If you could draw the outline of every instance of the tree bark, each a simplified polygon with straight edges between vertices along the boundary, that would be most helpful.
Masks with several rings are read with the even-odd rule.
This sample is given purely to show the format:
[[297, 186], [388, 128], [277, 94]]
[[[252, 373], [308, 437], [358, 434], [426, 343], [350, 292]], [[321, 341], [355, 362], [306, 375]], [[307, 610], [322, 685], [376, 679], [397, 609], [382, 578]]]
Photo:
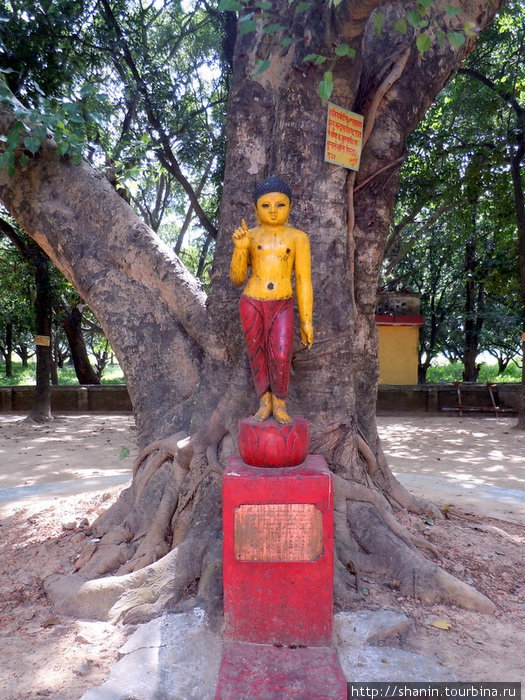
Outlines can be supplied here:
[[[425, 510], [430, 506], [415, 499], [395, 480], [382, 453], [375, 422], [378, 368], [375, 320], [376, 288], [407, 137], [475, 41], [469, 37], [459, 52], [437, 43], [421, 58], [411, 37], [387, 30], [377, 37], [370, 16], [381, 2], [345, 0], [336, 8], [330, 3], [315, 3], [303, 14], [284, 3], [275, 3], [271, 20], [288, 27], [293, 43], [284, 49], [279, 36], [260, 31], [238, 36], [228, 110], [226, 171], [209, 298], [185, 270], [172, 251], [164, 247], [106, 182], [85, 164], [77, 167], [56, 158], [51, 140], [26, 167], [19, 167], [12, 179], [0, 172], [0, 199], [66, 275], [97, 316], [125, 372], [137, 420], [139, 446], [144, 449], [135, 466], [133, 484], [94, 526], [101, 543], [91, 543], [77, 563], [81, 577], [53, 579], [48, 588], [74, 612], [91, 606], [92, 615], [135, 621], [150, 618], [169, 606], [174, 609], [191, 589], [201, 604], [217, 612], [220, 599], [220, 478], [227, 456], [235, 452], [237, 418], [254, 411], [256, 404], [238, 319], [238, 293], [230, 282], [231, 234], [243, 218], [253, 224], [252, 186], [273, 173], [288, 181], [293, 192], [291, 224], [309, 233], [313, 262], [315, 344], [310, 352], [295, 344], [288, 409], [312, 420], [311, 451], [324, 455], [334, 474], [336, 495], [336, 602], [344, 606], [356, 593], [356, 577], [361, 570], [386, 571], [401, 582], [401, 589], [426, 601], [445, 599], [482, 610], [494, 610], [492, 603], [440, 569], [419, 552], [433, 549], [407, 532], [394, 517], [395, 509]], [[335, 63], [333, 102], [365, 115], [367, 139], [357, 176], [323, 161], [327, 110], [316, 90], [326, 68], [303, 62], [307, 53], [331, 56], [333, 46], [345, 42], [355, 49], [355, 58], [343, 57]], [[500, 4], [486, 0], [462, 0], [463, 19], [484, 28]], [[383, 2], [388, 28], [405, 10], [403, 3]], [[268, 70], [253, 78], [257, 60], [269, 60]], [[5, 133], [10, 117], [0, 111], [0, 131]], [[439, 2], [442, 23], [452, 22]], [[93, 580], [107, 572], [119, 575]]]

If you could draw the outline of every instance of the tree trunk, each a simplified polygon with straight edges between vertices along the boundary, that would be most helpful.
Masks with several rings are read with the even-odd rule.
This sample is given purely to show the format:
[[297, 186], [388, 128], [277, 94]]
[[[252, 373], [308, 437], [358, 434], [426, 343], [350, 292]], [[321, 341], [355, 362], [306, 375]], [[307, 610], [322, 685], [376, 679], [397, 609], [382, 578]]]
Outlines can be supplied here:
[[36, 334], [41, 338], [36, 345], [36, 387], [32, 407], [27, 419], [37, 422], [44, 422], [52, 419], [51, 408], [51, 394], [50, 383], [52, 359], [51, 354], [51, 304], [49, 262], [46, 255], [34, 245], [33, 258], [35, 277], [36, 294], [35, 303], [35, 320]]
[[22, 367], [26, 368], [28, 367], [29, 353], [28, 347], [25, 345], [19, 345], [16, 349], [17, 353], [21, 359], [22, 363]]
[[10, 379], [13, 375], [12, 366], [13, 338], [13, 324], [8, 322], [6, 325], [5, 350], [5, 376]]
[[[477, 231], [476, 210], [475, 208], [471, 223], [471, 233], [467, 241], [465, 249], [465, 262], [464, 266], [465, 278], [465, 302], [464, 313], [465, 321], [463, 359], [463, 382], [477, 382], [480, 366], [476, 362], [479, 351], [479, 341], [483, 320], [483, 310], [484, 292], [483, 283], [477, 280], [477, 261], [476, 257], [477, 245]], [[471, 199], [475, 202], [478, 196], [477, 192]]]
[[82, 312], [77, 305], [70, 311], [64, 311], [61, 317], [61, 323], [67, 337], [73, 363], [78, 381], [82, 385], [86, 385], [93, 384], [98, 385], [101, 383], [99, 378], [91, 365], [82, 331]]
[[[388, 29], [404, 9], [403, 3], [381, 3], [388, 18], [382, 35], [376, 35], [370, 16], [380, 0], [344, 0], [341, 4], [315, 3], [306, 12], [297, 13], [286, 3], [275, 3], [271, 20], [290, 28], [293, 43], [284, 49], [279, 36], [260, 32], [238, 36], [228, 114], [228, 146], [222, 203], [210, 292], [207, 300], [200, 286], [101, 176], [84, 164], [77, 167], [56, 158], [51, 141], [11, 179], [0, 173], [0, 199], [66, 275], [97, 316], [125, 372], [137, 420], [139, 447], [144, 449], [135, 466], [133, 484], [94, 526], [101, 543], [90, 543], [77, 563], [80, 576], [54, 578], [48, 585], [55, 599], [67, 600], [67, 611], [129, 621], [149, 619], [167, 607], [176, 608], [192, 589], [200, 604], [217, 613], [221, 595], [220, 478], [227, 456], [235, 452], [237, 419], [257, 407], [238, 319], [238, 296], [227, 275], [232, 251], [231, 234], [243, 218], [253, 224], [252, 190], [256, 182], [274, 173], [289, 181], [293, 195], [291, 224], [309, 233], [313, 262], [315, 342], [310, 352], [295, 344], [288, 409], [312, 421], [311, 451], [325, 456], [335, 479], [336, 558], [335, 591], [337, 605], [345, 605], [356, 593], [356, 578], [361, 570], [400, 580], [401, 591], [428, 601], [443, 599], [484, 610], [494, 610], [491, 602], [445, 572], [422, 554], [437, 551], [405, 530], [392, 514], [399, 508], [423, 511], [430, 507], [414, 498], [393, 478], [382, 452], [375, 423], [378, 370], [375, 307], [379, 271], [396, 193], [398, 171], [408, 135], [474, 42], [470, 37], [459, 52], [437, 43], [421, 58], [412, 39]], [[367, 138], [358, 175], [323, 161], [327, 110], [316, 92], [325, 68], [303, 62], [307, 53], [328, 55], [342, 42], [356, 50], [355, 58], [342, 57], [335, 63], [333, 102], [365, 115]], [[483, 28], [490, 20], [497, 5], [489, 0], [463, 0], [464, 20]], [[269, 60], [268, 70], [252, 78], [257, 60]], [[0, 114], [3, 133], [10, 117]], [[439, 22], [454, 22], [442, 11]], [[92, 580], [108, 572], [116, 575]]]

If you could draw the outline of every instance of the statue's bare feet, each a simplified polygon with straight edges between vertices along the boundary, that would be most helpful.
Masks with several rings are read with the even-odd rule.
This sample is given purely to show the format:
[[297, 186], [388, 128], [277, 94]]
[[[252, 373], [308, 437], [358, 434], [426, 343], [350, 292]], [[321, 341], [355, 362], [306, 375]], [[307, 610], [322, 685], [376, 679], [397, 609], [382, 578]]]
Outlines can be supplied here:
[[262, 422], [271, 416], [272, 412], [272, 396], [271, 392], [267, 392], [261, 396], [260, 401], [260, 406], [258, 410], [251, 419], [257, 422]]
[[273, 396], [272, 405], [272, 410], [273, 416], [277, 423], [284, 425], [293, 423], [293, 419], [289, 416], [286, 410], [285, 400]]

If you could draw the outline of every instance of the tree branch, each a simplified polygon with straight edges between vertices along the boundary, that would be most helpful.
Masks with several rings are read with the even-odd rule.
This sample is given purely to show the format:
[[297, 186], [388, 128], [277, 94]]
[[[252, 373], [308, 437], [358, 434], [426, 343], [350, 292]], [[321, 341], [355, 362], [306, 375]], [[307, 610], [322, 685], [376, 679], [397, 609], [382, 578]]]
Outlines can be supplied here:
[[491, 89], [494, 92], [503, 100], [508, 103], [517, 114], [523, 114], [525, 111], [513, 95], [500, 87], [492, 80], [477, 70], [472, 68], [459, 68], [458, 73], [472, 77]]
[[[390, 274], [392, 270], [412, 248], [421, 237], [421, 235], [427, 231], [433, 223], [439, 219], [442, 214], [458, 207], [460, 203], [459, 200], [454, 203], [443, 203], [434, 213], [413, 235], [411, 240], [405, 243], [405, 244], [394, 258], [388, 265], [386, 272], [386, 274]], [[395, 235], [389, 236], [385, 253], [389, 250], [398, 237], [403, 227], [395, 231]]]
[[34, 256], [31, 250], [18, 234], [15, 228], [0, 216], [0, 231], [6, 235], [17, 250], [24, 259], [32, 264], [35, 264]]
[[173, 151], [168, 137], [152, 103], [144, 81], [138, 70], [127, 42], [107, 0], [98, 0], [103, 8], [109, 23], [113, 28], [123, 53], [124, 59], [133, 76], [139, 92], [144, 100], [145, 110], [151, 127], [159, 134], [160, 150], [158, 154], [167, 170], [173, 174], [185, 191], [203, 228], [216, 240], [217, 234], [217, 229], [209, 220], [201, 206], [191, 184], [185, 176]]

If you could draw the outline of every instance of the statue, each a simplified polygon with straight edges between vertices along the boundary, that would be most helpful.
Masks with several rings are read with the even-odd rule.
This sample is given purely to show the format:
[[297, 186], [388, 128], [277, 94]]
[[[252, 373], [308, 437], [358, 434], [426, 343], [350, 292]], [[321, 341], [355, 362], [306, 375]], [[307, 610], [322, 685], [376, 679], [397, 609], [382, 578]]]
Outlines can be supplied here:
[[234, 249], [230, 269], [230, 279], [238, 287], [246, 281], [249, 265], [252, 271], [240, 300], [241, 323], [247, 344], [250, 364], [255, 387], [261, 404], [252, 419], [260, 423], [271, 416], [282, 425], [294, 423], [287, 412], [285, 402], [288, 389], [293, 340], [293, 293], [291, 277], [294, 272], [302, 344], [310, 349], [313, 342], [312, 310], [313, 304], [310, 251], [307, 234], [287, 225], [291, 204], [291, 189], [278, 177], [269, 177], [254, 188], [254, 202], [258, 225], [248, 230], [245, 220], [233, 234]]

